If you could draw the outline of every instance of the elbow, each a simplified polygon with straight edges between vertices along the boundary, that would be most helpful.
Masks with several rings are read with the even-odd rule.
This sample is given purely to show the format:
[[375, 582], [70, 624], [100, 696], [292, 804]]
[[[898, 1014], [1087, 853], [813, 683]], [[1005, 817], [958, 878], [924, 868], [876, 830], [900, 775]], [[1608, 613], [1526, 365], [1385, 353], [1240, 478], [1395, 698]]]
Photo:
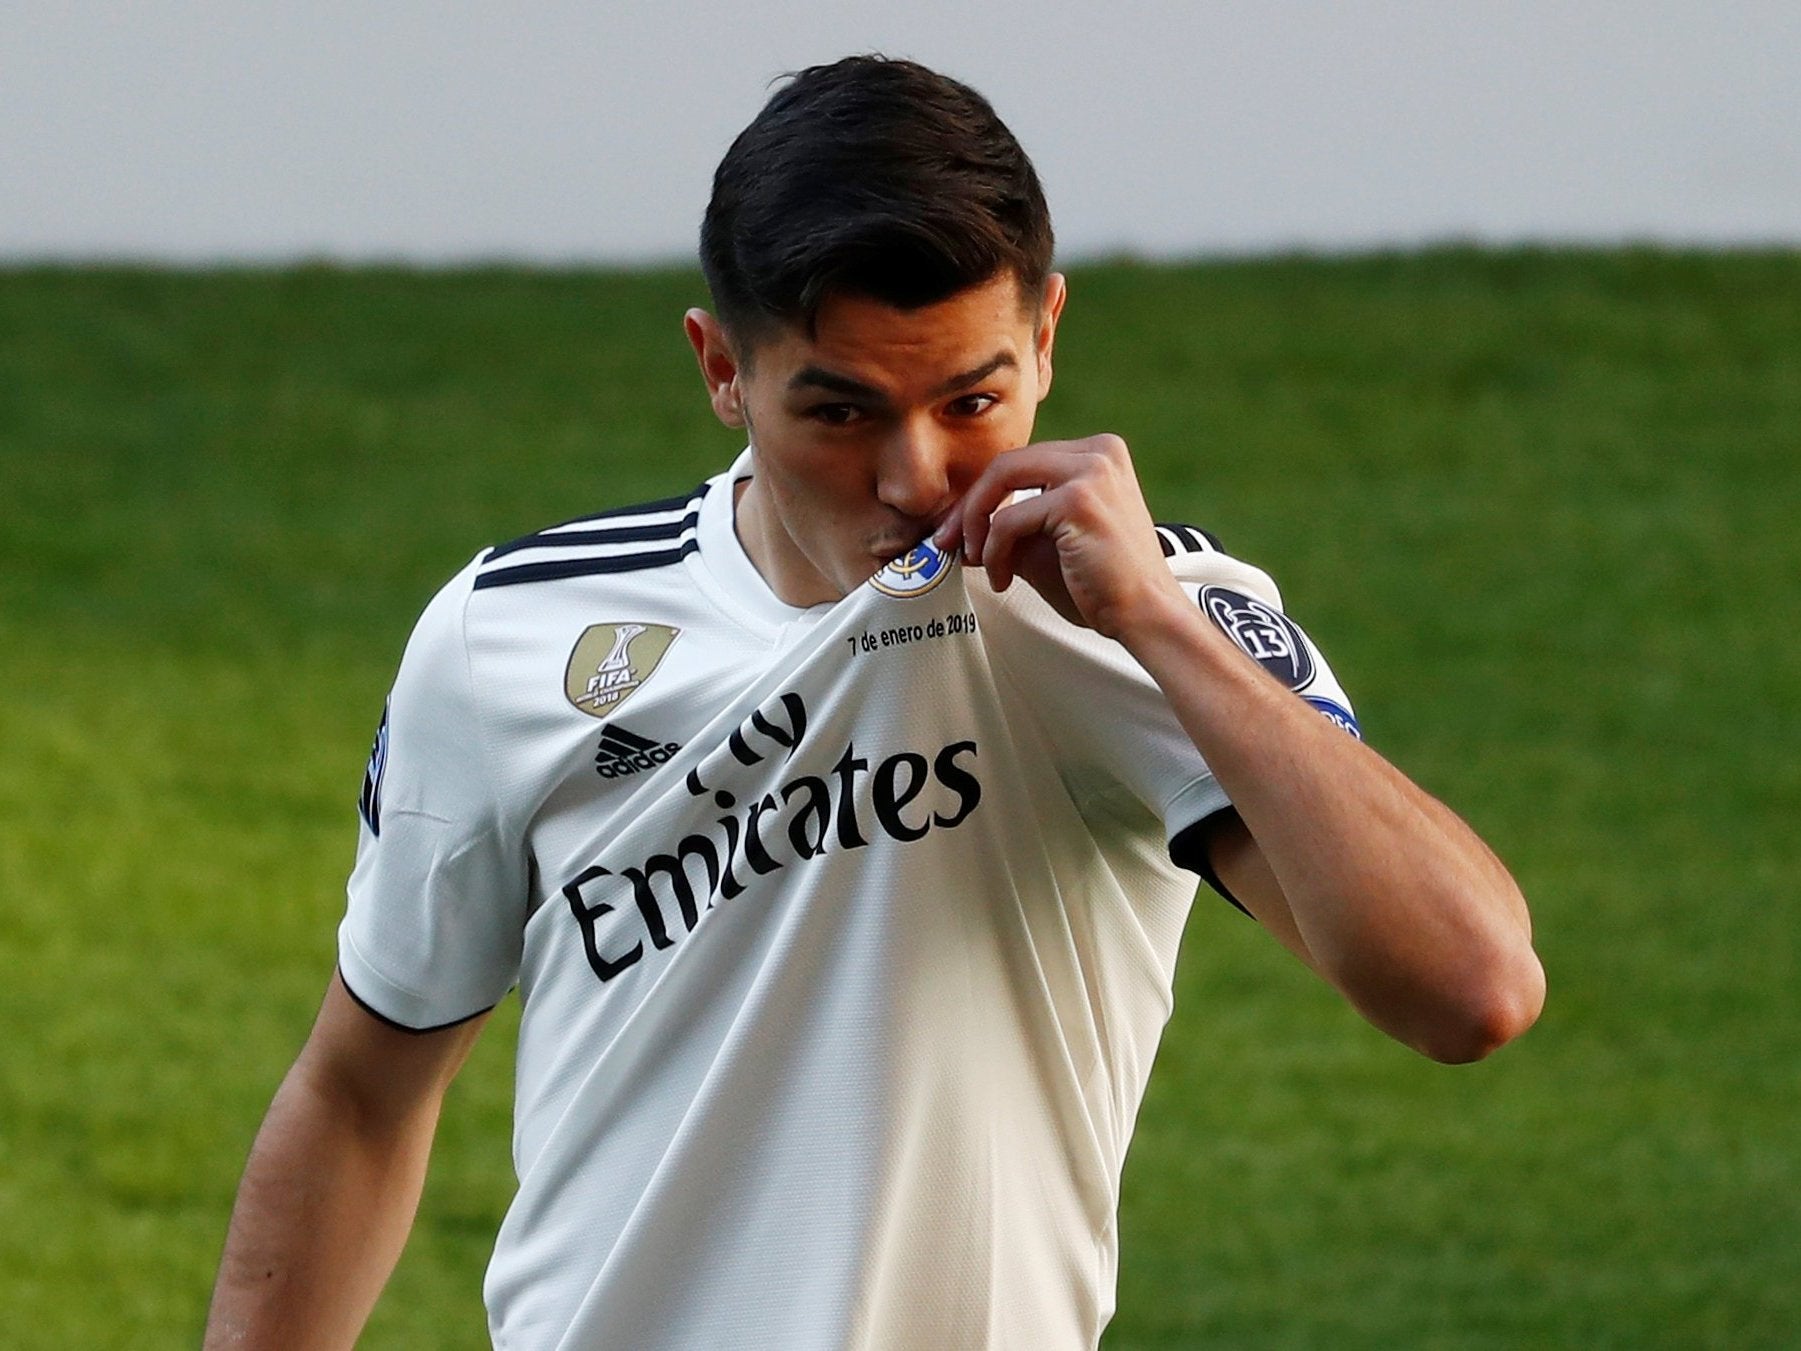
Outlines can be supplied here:
[[1451, 1009], [1446, 1010], [1416, 1045], [1416, 1049], [1441, 1064], [1464, 1064], [1481, 1060], [1527, 1031], [1536, 1021], [1544, 1005], [1546, 983], [1542, 965], [1528, 945], [1519, 952], [1494, 963], [1466, 986]]

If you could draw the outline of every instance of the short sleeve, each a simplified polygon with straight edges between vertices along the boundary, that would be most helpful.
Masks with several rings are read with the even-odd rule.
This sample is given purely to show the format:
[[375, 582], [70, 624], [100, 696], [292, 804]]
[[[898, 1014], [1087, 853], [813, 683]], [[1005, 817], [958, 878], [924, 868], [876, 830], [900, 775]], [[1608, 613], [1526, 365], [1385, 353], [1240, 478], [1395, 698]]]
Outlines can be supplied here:
[[[1034, 652], [1011, 651], [1002, 654], [1011, 679], [1064, 762], [1067, 776], [1113, 782], [1159, 819], [1168, 842], [1232, 805], [1153, 680], [1120, 644], [1066, 622], [1027, 586], [1014, 586], [1003, 597], [1009, 618], [1029, 628]], [[1248, 655], [1322, 713], [1355, 735], [1357, 724], [1348, 699], [1317, 645], [1284, 612], [1276, 584], [1263, 571], [1211, 548], [1176, 553], [1167, 560], [1185, 593]], [[1196, 872], [1190, 851], [1176, 850], [1176, 861]]]
[[472, 573], [468, 569], [431, 600], [411, 635], [377, 733], [358, 806], [361, 823], [356, 861], [348, 885], [348, 907], [339, 931], [339, 973], [355, 998], [377, 1017], [408, 1030], [426, 1031], [465, 1020], [494, 1006], [517, 980], [527, 898], [523, 844], [502, 827], [462, 628]]

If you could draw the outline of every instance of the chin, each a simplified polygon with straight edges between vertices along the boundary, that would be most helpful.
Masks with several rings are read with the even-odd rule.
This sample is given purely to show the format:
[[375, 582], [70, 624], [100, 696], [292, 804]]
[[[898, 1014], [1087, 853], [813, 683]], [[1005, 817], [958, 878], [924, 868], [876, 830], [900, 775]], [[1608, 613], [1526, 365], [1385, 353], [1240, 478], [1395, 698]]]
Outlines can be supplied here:
[[891, 535], [859, 544], [855, 554], [845, 556], [827, 570], [820, 570], [844, 595], [848, 595], [866, 582], [884, 567], [913, 548], [928, 534], [922, 531], [916, 534]]
[[871, 555], [859, 561], [850, 579], [850, 589], [862, 585], [889, 563], [897, 555], [885, 553], [878, 555]]

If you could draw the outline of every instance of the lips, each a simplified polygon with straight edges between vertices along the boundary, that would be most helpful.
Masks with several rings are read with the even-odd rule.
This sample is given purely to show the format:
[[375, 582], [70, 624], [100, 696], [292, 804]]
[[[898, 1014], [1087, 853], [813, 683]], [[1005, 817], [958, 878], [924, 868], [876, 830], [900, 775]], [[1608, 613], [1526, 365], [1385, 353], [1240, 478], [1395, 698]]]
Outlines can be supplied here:
[[886, 563], [911, 551], [931, 535], [931, 526], [927, 523], [921, 523], [904, 533], [891, 531], [876, 537], [869, 546], [870, 555], [881, 562]]

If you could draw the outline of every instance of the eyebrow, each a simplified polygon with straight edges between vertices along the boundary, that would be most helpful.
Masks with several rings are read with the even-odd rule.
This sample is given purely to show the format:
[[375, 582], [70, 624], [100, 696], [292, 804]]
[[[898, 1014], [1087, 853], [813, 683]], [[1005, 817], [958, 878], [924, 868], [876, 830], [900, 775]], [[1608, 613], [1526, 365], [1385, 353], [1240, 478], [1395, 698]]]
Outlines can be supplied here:
[[[810, 365], [795, 373], [786, 386], [790, 392], [806, 388], [813, 388], [879, 403], [886, 401], [886, 395], [872, 386], [818, 366]], [[1018, 362], [1011, 352], [1001, 352], [982, 365], [950, 377], [932, 391], [933, 397], [941, 397], [972, 385], [1003, 369], [1018, 369]]]

